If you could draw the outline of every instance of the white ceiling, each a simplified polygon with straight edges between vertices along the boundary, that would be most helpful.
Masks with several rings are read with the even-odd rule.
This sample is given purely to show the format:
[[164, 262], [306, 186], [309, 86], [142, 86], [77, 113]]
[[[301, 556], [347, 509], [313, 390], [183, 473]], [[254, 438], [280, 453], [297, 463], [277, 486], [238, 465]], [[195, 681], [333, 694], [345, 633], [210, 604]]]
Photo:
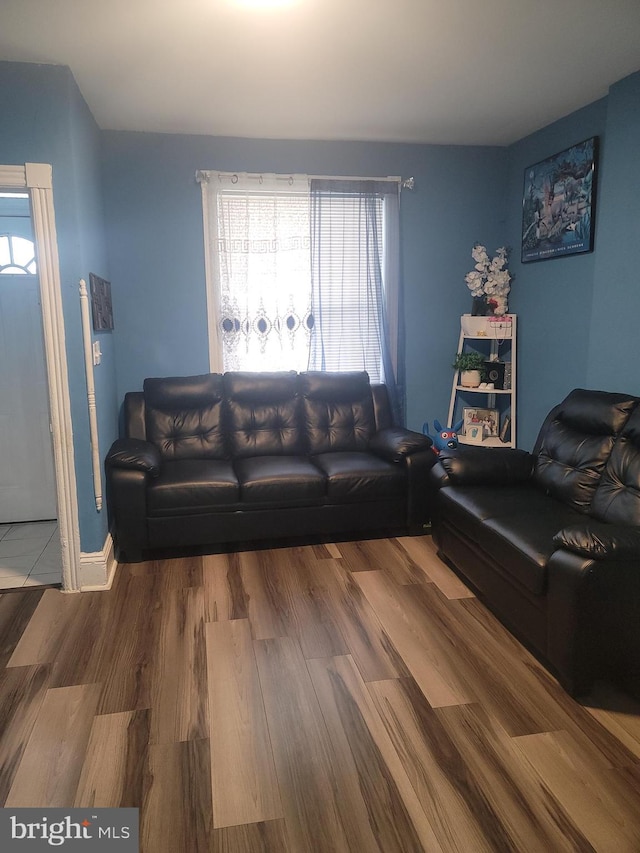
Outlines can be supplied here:
[[267, 138], [365, 140], [466, 144], [507, 144], [607, 94], [609, 85], [640, 68], [640, 0], [319, 0], [289, 0], [289, 5], [269, 10], [243, 7], [231, 0], [0, 0], [0, 59], [69, 65], [100, 128]]

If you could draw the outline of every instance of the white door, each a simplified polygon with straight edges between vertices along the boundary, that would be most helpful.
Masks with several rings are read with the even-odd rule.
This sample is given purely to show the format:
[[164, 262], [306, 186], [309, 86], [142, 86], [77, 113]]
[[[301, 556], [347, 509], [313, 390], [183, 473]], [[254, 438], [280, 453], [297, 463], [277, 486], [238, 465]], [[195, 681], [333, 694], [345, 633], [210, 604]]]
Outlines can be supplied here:
[[55, 481], [51, 437], [38, 277], [30, 274], [2, 274], [0, 269], [0, 523], [57, 518]]

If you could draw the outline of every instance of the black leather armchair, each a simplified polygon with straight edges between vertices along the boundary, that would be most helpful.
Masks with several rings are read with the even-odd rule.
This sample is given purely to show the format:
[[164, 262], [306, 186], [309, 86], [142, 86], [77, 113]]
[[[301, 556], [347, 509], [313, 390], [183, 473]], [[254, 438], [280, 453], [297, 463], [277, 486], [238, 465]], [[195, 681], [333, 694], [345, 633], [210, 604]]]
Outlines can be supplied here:
[[327, 535], [393, 529], [420, 533], [429, 518], [428, 474], [436, 459], [427, 436], [392, 425], [386, 387], [370, 384], [366, 373], [233, 373], [145, 380], [143, 392], [127, 393], [124, 408], [125, 436], [114, 443], [106, 458], [107, 496], [111, 527], [120, 559], [137, 560], [148, 550], [316, 534]]
[[467, 446], [441, 455], [429, 478], [434, 489], [433, 534], [439, 551], [476, 589], [487, 604], [517, 636], [524, 640], [559, 678], [564, 687], [574, 695], [586, 694], [595, 678], [605, 677], [620, 681], [637, 694], [640, 674], [640, 400], [634, 396], [576, 389], [546, 417], [532, 454], [519, 450]]

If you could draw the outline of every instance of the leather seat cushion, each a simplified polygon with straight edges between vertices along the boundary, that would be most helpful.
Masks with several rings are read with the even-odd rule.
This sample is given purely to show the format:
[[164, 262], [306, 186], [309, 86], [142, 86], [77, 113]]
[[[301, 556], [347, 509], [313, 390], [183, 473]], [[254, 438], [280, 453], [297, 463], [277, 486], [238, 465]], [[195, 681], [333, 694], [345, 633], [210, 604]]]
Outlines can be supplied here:
[[240, 498], [240, 485], [230, 462], [222, 460], [187, 459], [176, 461], [164, 461], [159, 477], [150, 481], [147, 493], [148, 497], [149, 514], [153, 516], [183, 514], [191, 514], [200, 511], [206, 512], [213, 506], [218, 507], [236, 503]]
[[258, 456], [234, 460], [234, 466], [240, 486], [241, 500], [246, 503], [279, 503], [288, 505], [292, 503], [310, 503], [322, 501], [326, 493], [326, 480], [324, 474], [305, 457], [297, 456]]
[[542, 512], [538, 509], [517, 514], [487, 519], [484, 524], [485, 530], [481, 543], [483, 549], [489, 552], [506, 574], [510, 575], [534, 594], [541, 595], [546, 592], [547, 580], [547, 566], [549, 559], [558, 546], [552, 539], [564, 526], [584, 522], [584, 516], [575, 509], [547, 499], [548, 504]]
[[483, 524], [486, 519], [525, 510], [536, 505], [539, 497], [544, 505], [549, 499], [529, 484], [522, 485], [493, 487], [494, 486], [450, 486], [440, 489], [437, 494], [437, 505], [443, 516], [449, 519], [453, 525], [464, 529], [465, 536], [477, 542], [482, 539]]
[[575, 509], [552, 498], [530, 485], [498, 487], [464, 486], [443, 488], [438, 495], [439, 506], [450, 525], [458, 528], [496, 561], [504, 571], [535, 594], [543, 594], [546, 588], [546, 566], [549, 558], [558, 546], [553, 543], [553, 536], [567, 524], [584, 523], [584, 515]]
[[535, 512], [535, 508], [546, 506], [550, 498], [529, 483], [524, 483], [520, 485], [502, 486], [488, 486], [474, 485], [448, 486], [441, 489], [438, 496], [445, 504], [453, 510], [457, 507], [482, 521], [488, 518], [502, 516], [530, 508]]
[[365, 452], [353, 451], [322, 453], [312, 457], [314, 463], [327, 475], [327, 496], [330, 502], [351, 502], [401, 499], [406, 492], [406, 483], [404, 473], [400, 466]]

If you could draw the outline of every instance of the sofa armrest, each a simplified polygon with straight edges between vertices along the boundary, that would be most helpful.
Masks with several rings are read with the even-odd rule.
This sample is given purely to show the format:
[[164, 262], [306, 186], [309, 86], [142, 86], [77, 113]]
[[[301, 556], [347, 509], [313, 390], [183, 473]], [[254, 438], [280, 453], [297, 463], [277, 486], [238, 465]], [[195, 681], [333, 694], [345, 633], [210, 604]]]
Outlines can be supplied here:
[[454, 450], [441, 452], [436, 466], [432, 469], [431, 484], [439, 487], [447, 485], [510, 485], [525, 482], [530, 479], [533, 468], [533, 457], [528, 452], [512, 448], [462, 446]]
[[157, 477], [160, 472], [161, 460], [159, 452], [155, 445], [143, 440], [131, 438], [123, 438], [115, 441], [106, 456], [105, 463], [107, 469], [111, 468], [142, 471], [149, 474], [153, 477]]
[[116, 440], [109, 451], [105, 460], [107, 501], [111, 531], [114, 538], [119, 560], [136, 561], [142, 559], [142, 551], [148, 547], [147, 516], [147, 485], [150, 478], [159, 477], [161, 462], [159, 452], [155, 445], [140, 439], [124, 438]]
[[433, 441], [428, 437], [420, 433], [399, 427], [388, 427], [377, 432], [371, 439], [369, 445], [369, 450], [379, 456], [393, 462], [399, 462], [415, 453], [430, 449]]
[[600, 561], [613, 559], [621, 561], [640, 560], [640, 528], [631, 526], [610, 524], [591, 519], [583, 524], [572, 525], [561, 530], [554, 537], [554, 542], [559, 546], [581, 555]]
[[601, 560], [579, 554], [563, 546], [552, 553], [547, 566], [547, 647], [545, 656], [559, 676], [562, 684], [572, 695], [577, 696], [588, 693], [595, 678], [615, 676], [623, 678], [640, 676], [640, 625], [637, 618], [637, 602], [640, 597], [640, 574], [635, 560], [615, 558]]

